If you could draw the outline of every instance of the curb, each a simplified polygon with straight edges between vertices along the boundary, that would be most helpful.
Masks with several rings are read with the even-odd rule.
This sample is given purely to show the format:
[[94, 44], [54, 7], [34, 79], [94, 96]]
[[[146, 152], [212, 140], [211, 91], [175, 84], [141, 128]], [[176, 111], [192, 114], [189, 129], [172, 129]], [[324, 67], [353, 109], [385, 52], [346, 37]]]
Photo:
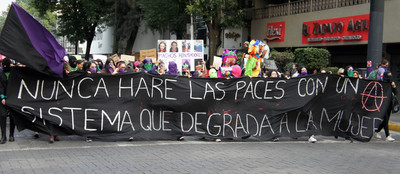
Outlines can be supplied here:
[[400, 132], [400, 124], [398, 124], [389, 123], [388, 122], [389, 130], [398, 131]]

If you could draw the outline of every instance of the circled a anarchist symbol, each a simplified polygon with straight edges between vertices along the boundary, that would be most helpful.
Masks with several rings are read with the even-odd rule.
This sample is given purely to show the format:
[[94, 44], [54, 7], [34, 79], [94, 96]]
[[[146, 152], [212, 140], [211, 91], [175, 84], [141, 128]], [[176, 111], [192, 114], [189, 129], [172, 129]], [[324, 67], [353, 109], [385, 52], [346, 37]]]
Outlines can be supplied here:
[[[374, 111], [379, 111], [380, 113], [380, 109], [383, 103], [384, 98], [388, 98], [384, 96], [383, 87], [379, 82], [375, 81], [371, 81], [365, 88], [363, 92], [362, 94], [361, 92], [362, 98], [362, 109], [364, 109], [367, 111], [373, 112]], [[372, 99], [374, 103], [374, 107], [373, 105], [372, 108], [368, 108], [367, 102]]]

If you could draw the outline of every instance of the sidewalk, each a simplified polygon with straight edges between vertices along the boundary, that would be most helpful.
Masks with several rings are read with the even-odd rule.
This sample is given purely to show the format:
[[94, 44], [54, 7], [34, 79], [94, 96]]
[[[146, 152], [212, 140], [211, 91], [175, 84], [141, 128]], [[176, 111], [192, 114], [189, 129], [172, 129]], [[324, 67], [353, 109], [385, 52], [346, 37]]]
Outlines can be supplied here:
[[395, 113], [390, 116], [389, 125], [389, 129], [395, 131], [399, 131], [400, 133], [400, 112], [396, 113]]

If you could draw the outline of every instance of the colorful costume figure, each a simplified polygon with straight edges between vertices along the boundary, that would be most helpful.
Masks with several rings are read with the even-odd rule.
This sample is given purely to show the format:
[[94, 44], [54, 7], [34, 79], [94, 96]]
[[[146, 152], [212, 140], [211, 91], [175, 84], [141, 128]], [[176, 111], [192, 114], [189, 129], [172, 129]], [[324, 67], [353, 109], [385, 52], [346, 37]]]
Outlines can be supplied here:
[[249, 57], [246, 65], [245, 74], [243, 74], [247, 76], [258, 77], [259, 75], [261, 70], [260, 63], [261, 65], [261, 60], [260, 55], [262, 52], [264, 45], [262, 42], [263, 41], [256, 40], [258, 41], [253, 40], [250, 42], [248, 54], [249, 52]]
[[233, 78], [241, 77], [242, 70], [241, 70], [240, 66], [236, 65], [235, 65], [233, 66], [232, 67], [232, 74]]
[[182, 71], [190, 71], [190, 64], [188, 60], [185, 60], [182, 66]]
[[213, 68], [209, 70], [209, 78], [218, 78], [217, 75], [217, 71]]
[[222, 55], [222, 59], [223, 65], [219, 68], [218, 73], [218, 78], [228, 78], [232, 76], [232, 66], [235, 65], [235, 64], [237, 60], [236, 50], [233, 51], [225, 50]]

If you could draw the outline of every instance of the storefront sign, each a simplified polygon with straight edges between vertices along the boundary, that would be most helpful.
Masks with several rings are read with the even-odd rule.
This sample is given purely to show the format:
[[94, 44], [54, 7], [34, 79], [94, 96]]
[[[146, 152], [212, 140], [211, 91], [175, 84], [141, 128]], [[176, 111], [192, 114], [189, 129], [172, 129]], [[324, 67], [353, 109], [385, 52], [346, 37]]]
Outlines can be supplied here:
[[267, 36], [268, 42], [284, 42], [285, 30], [285, 23], [284, 21], [282, 22], [268, 23], [267, 26]]
[[302, 44], [321, 43], [337, 42], [358, 41], [368, 41], [369, 19], [369, 14], [365, 15], [353, 16], [347, 17], [330, 19], [315, 21], [304, 22], [302, 28]]

